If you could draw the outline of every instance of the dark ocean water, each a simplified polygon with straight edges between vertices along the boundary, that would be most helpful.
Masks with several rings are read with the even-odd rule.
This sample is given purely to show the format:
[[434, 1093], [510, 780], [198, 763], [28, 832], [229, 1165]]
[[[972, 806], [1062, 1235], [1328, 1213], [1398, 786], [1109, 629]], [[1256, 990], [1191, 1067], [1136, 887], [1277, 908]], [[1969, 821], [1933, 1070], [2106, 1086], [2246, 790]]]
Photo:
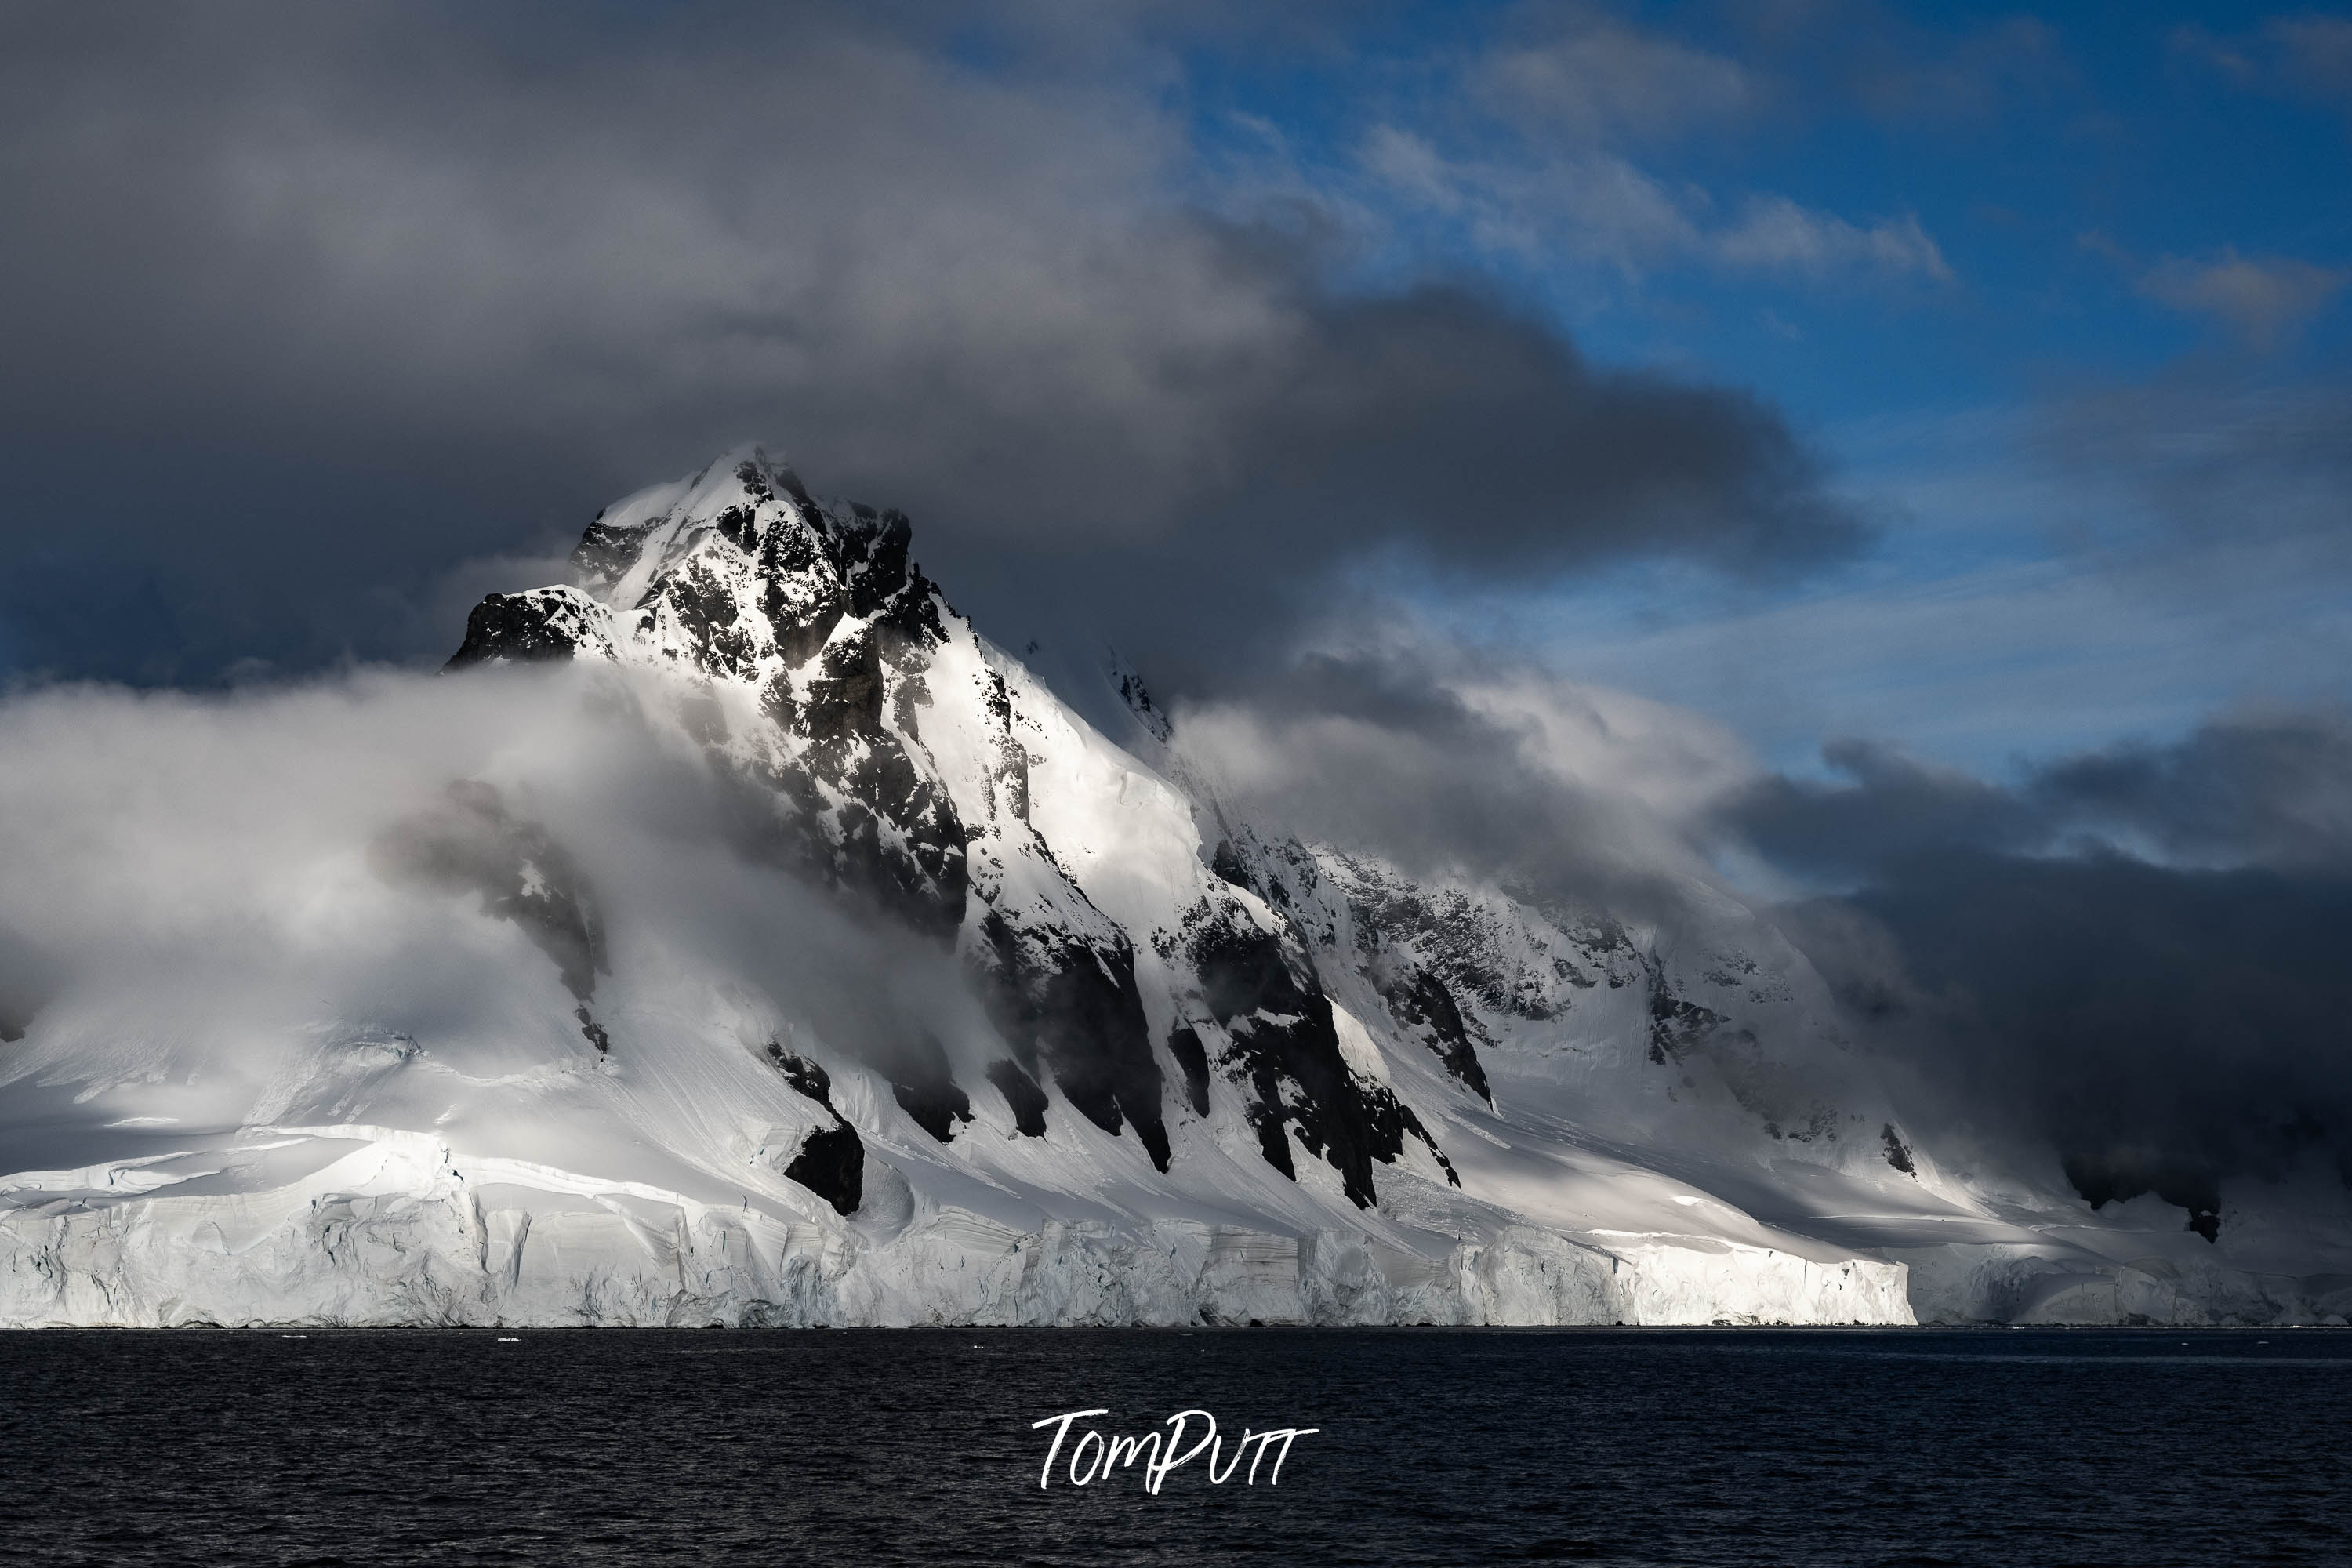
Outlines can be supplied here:
[[[545, 1332], [138, 1332], [0, 1333], [0, 1559], [17, 1563], [1219, 1563], [1243, 1559], [1299, 1563], [2198, 1564], [2352, 1563], [2352, 1331], [604, 1331]], [[1139, 1466], [1079, 1489], [1068, 1483], [1068, 1446], [1049, 1489], [1038, 1487], [1048, 1438], [1030, 1422], [1095, 1405], [1113, 1414], [1073, 1426], [1137, 1435], [1186, 1406], [1212, 1411], [1227, 1438], [1244, 1427], [1320, 1427], [1292, 1444], [1278, 1484], [1213, 1483], [1198, 1459], [1147, 1496]]]

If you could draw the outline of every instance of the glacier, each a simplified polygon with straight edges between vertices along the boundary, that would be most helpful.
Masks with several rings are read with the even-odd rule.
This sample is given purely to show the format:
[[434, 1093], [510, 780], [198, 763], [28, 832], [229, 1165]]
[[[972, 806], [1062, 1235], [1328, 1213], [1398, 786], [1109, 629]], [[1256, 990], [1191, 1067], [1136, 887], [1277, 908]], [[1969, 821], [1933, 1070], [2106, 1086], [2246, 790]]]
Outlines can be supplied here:
[[2352, 1307], [2352, 1218], [2340, 1188], [2232, 1186], [2212, 1238], [2152, 1196], [2095, 1211], [2042, 1160], [1922, 1135], [1840, 1026], [1826, 987], [1764, 912], [1696, 882], [1671, 914], [1557, 906], [1469, 878], [1434, 878], [1242, 819], [1131, 673], [1107, 664], [1075, 704], [973, 629], [914, 563], [902, 515], [812, 497], [790, 467], [750, 447], [606, 509], [581, 540], [571, 582], [484, 600], [447, 671], [218, 699], [60, 691], [15, 699], [0, 720], [0, 951], [29, 976], [0, 992], [0, 1325], [1759, 1324], [2341, 1322]]

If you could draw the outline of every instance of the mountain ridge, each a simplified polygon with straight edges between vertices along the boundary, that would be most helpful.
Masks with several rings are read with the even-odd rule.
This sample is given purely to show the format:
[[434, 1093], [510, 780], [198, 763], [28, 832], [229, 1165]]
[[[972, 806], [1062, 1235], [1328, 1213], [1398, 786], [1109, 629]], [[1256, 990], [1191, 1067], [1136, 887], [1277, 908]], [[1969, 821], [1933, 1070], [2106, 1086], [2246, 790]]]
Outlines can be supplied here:
[[[446, 967], [475, 963], [491, 1000], [453, 1023], [357, 952], [330, 1019], [246, 1029], [236, 1047], [196, 1047], [69, 994], [0, 1054], [0, 1115], [14, 1099], [87, 1159], [0, 1178], [0, 1322], [887, 1322], [2324, 1321], [2352, 1301], [2326, 1269], [2289, 1270], [2225, 1225], [2227, 1247], [2142, 1208], [2109, 1216], [2014, 1173], [1956, 1174], [1895, 1110], [1843, 1037], [1821, 979], [1769, 922], [1717, 894], [1663, 924], [1533, 904], [1471, 880], [1415, 879], [1362, 851], [1307, 844], [1234, 817], [1129, 668], [1102, 676], [1132, 731], [1117, 743], [970, 626], [915, 563], [903, 513], [814, 499], [792, 468], [750, 447], [610, 506], [583, 532], [571, 583], [487, 597], [472, 613], [434, 703], [477, 702], [530, 726], [576, 722], [603, 771], [568, 766], [561, 746], [485, 743], [459, 773], [373, 825], [341, 909], [403, 926]], [[168, 1079], [180, 1070], [267, 1087], [216, 1090], [201, 1127]], [[667, 781], [598, 815], [578, 800], [635, 768]], [[79, 1083], [79, 1123], [35, 1091]]]

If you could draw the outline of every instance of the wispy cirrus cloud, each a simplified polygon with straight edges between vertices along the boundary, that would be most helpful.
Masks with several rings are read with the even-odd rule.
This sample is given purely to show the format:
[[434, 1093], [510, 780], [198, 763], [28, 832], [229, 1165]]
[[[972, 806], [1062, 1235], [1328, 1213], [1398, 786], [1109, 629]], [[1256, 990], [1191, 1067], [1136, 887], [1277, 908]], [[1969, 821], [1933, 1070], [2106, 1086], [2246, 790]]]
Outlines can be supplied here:
[[2036, 16], [2014, 14], [1950, 36], [1939, 37], [1876, 7], [1846, 7], [1843, 16], [1825, 16], [1811, 41], [1827, 56], [1823, 63], [1860, 106], [1883, 120], [1991, 121], [2019, 100], [2044, 98], [2072, 79], [2073, 71], [2053, 25]]
[[[1316, 148], [1305, 149], [1255, 121], [1245, 174], [1222, 195], [1234, 212], [1260, 205], [1321, 212], [1341, 241], [1394, 266], [1459, 269], [1465, 254], [1522, 278], [1596, 268], [1638, 290], [1666, 271], [1815, 290], [1863, 279], [1948, 284], [1957, 279], [1943, 247], [1907, 204], [1863, 215], [1799, 199], [1783, 191], [1691, 172], [1793, 131], [1820, 85], [1790, 70], [1781, 45], [1737, 57], [1663, 23], [1598, 5], [1523, 5], [1504, 12], [1492, 35], [1474, 34], [1402, 68]], [[1908, 38], [1873, 58], [1918, 62], [1936, 51]], [[1835, 95], [1851, 102], [1859, 89], [1847, 83]]]
[[2175, 56], [2210, 71], [2235, 89], [2270, 92], [2352, 111], [2352, 17], [2313, 12], [2269, 16], [2256, 28], [2245, 33], [2217, 34], [2197, 24], [2186, 24], [2173, 30], [2168, 42]]
[[1737, 121], [1757, 111], [1771, 89], [1752, 68], [1731, 58], [1642, 30], [1601, 12], [1574, 12], [1551, 30], [1523, 33], [1498, 47], [1470, 71], [1473, 86], [1489, 90], [1507, 111], [1542, 134], [1589, 142], [1667, 138], [1697, 129]]
[[2227, 331], [2242, 346], [2263, 354], [2292, 344], [2308, 324], [2326, 311], [2352, 280], [2352, 268], [2325, 267], [2297, 258], [2277, 255], [2245, 255], [2228, 244], [2197, 257], [2166, 254], [2147, 261], [2106, 234], [2092, 230], [2078, 237], [2079, 247], [2105, 257], [2125, 275], [2136, 294], [2178, 312], [2204, 319]]
[[2176, 310], [2204, 316], [2223, 325], [2249, 347], [2267, 353], [2333, 304], [2352, 279], [2352, 269], [2323, 267], [2285, 256], [2242, 256], [2234, 247], [2225, 247], [2217, 254], [2201, 258], [2165, 256], [2141, 272], [2134, 284], [2139, 294]]
[[1877, 270], [1894, 276], [1916, 275], [1938, 282], [1951, 282], [1955, 277], [1937, 245], [1912, 213], [1862, 226], [1831, 214], [1808, 209], [1783, 196], [1757, 196], [1745, 203], [1736, 222], [1709, 235], [1706, 249], [1723, 264], [1821, 275], [1848, 269]]
[[1477, 246], [1528, 262], [1571, 260], [1610, 265], [1629, 275], [1681, 264], [1811, 280], [1862, 275], [1949, 283], [1955, 277], [1939, 247], [1912, 213], [1862, 225], [1770, 193], [1748, 196], [1727, 219], [1713, 195], [1699, 186], [1664, 181], [1612, 151], [1591, 149], [1526, 159], [1488, 154], [1454, 156], [1414, 130], [1387, 124], [1374, 129], [1361, 146], [1362, 168], [1396, 202], [1450, 219]]

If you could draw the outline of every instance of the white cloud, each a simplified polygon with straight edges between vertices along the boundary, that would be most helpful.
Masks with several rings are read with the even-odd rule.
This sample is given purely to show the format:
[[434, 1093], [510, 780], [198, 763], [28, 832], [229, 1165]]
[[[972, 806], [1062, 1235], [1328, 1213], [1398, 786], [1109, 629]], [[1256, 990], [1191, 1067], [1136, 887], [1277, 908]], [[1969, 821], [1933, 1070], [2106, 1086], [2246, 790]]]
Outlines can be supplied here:
[[1255, 825], [1381, 855], [1417, 873], [1524, 884], [1566, 898], [1603, 897], [1656, 910], [1660, 892], [1711, 880], [1707, 861], [1695, 845], [1718, 805], [1759, 776], [1756, 758], [1728, 728], [1692, 711], [1563, 677], [1524, 662], [1483, 661], [1395, 616], [1369, 638], [1358, 628], [1313, 645], [1286, 676], [1246, 693], [1178, 704], [1175, 743], [1188, 766]]
[[1895, 276], [1916, 274], [1944, 283], [1954, 277], [1939, 248], [1913, 215], [1882, 221], [1864, 229], [1836, 216], [1802, 207], [1783, 195], [1752, 197], [1743, 207], [1738, 223], [1707, 236], [1707, 247], [1718, 260], [1732, 267], [1790, 270], [1817, 275], [1854, 268], [1874, 269]]
[[2325, 268], [2288, 257], [2241, 256], [2233, 247], [2224, 247], [2218, 256], [2202, 261], [2168, 255], [2142, 272], [2135, 287], [2145, 296], [2179, 311], [2207, 316], [2223, 324], [2252, 347], [2267, 352], [2331, 304], [2352, 279], [2352, 269]]
[[[369, 1010], [355, 1018], [460, 1043], [478, 1059], [543, 1069], [530, 1043], [553, 1035], [586, 1058], [556, 963], [517, 923], [484, 912], [484, 898], [387, 876], [376, 853], [390, 830], [445, 805], [454, 780], [486, 781], [515, 815], [542, 824], [586, 879], [618, 971], [685, 985], [741, 981], [801, 1007], [847, 1013], [907, 989], [965, 1008], [952, 957], [856, 923], [844, 906], [731, 842], [724, 784], [684, 736], [642, 719], [652, 696], [613, 668], [565, 666], [472, 671], [447, 679], [378, 671], [220, 698], [79, 686], [0, 700], [0, 959], [21, 946], [68, 1014], [84, 1053], [160, 1051], [231, 1120], [274, 1079], [280, 1058], [332, 1008]], [[22, 1057], [0, 1060], [0, 1078], [34, 1070]], [[613, 995], [601, 984], [589, 1005], [609, 1019]], [[420, 1126], [446, 1101], [419, 1107]]]
[[1954, 276], [1936, 242], [1911, 214], [1865, 227], [1776, 195], [1750, 197], [1729, 225], [1708, 222], [1712, 201], [1701, 188], [1671, 186], [1615, 153], [1595, 151], [1553, 155], [1535, 162], [1453, 156], [1415, 131], [1383, 124], [1366, 139], [1360, 153], [1361, 169], [1395, 202], [1454, 223], [1479, 249], [1531, 263], [1564, 259], [1611, 264], [1631, 273], [1679, 261], [1698, 261], [1732, 270], [1772, 272], [1814, 279], [1864, 273], [1948, 282]]
[[1365, 139], [1361, 167], [1392, 199], [1457, 224], [1476, 248], [1529, 263], [1561, 258], [1605, 263], [1633, 271], [1695, 248], [1701, 238], [1687, 201], [1623, 159], [1600, 151], [1561, 155], [1538, 163], [1453, 158], [1415, 132], [1383, 124]]
[[1661, 136], [1752, 112], [1763, 93], [1752, 72], [1738, 62], [1607, 21], [1591, 18], [1559, 36], [1499, 50], [1486, 64], [1483, 76], [1507, 108], [1542, 129], [1592, 142], [1617, 135]]

